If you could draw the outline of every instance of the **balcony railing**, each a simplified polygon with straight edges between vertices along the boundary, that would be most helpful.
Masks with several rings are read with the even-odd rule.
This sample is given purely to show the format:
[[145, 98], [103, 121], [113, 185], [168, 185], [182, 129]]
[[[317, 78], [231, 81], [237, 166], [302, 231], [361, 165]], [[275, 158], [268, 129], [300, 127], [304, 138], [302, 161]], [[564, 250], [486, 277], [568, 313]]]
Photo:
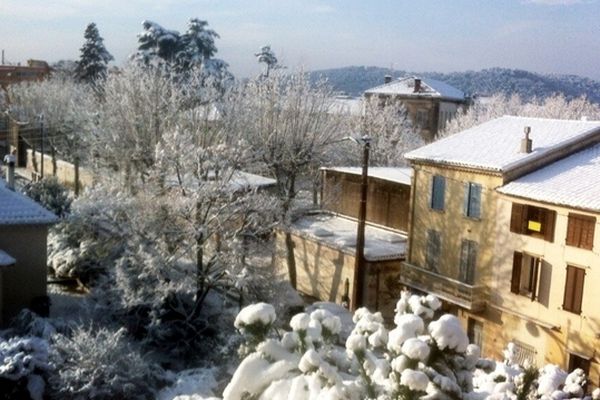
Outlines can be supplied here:
[[400, 278], [400, 282], [405, 285], [421, 291], [433, 294], [444, 300], [472, 311], [478, 311], [485, 308], [486, 298], [486, 288], [483, 286], [476, 286], [467, 284], [462, 282], [433, 272], [407, 263], [403, 263]]

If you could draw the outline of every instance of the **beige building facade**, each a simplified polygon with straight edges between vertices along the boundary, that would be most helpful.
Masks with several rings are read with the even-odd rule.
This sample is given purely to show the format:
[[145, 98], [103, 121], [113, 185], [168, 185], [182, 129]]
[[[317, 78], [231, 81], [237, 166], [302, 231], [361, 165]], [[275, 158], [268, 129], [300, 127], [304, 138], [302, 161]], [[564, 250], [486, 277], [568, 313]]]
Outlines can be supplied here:
[[[502, 351], [510, 341], [515, 343], [521, 360], [541, 365], [554, 362], [566, 370], [580, 367], [589, 372], [590, 382], [595, 386], [600, 385], [600, 357], [595, 350], [600, 348], [600, 314], [594, 289], [600, 282], [600, 238], [595, 233], [600, 209], [600, 122], [548, 120], [532, 118], [502, 117], [407, 154], [414, 168], [407, 261], [402, 265], [400, 282], [407, 288], [435, 294], [444, 300], [446, 309], [460, 317], [472, 341], [480, 345], [484, 355], [502, 359]], [[530, 134], [528, 138], [523, 134], [525, 126]]]

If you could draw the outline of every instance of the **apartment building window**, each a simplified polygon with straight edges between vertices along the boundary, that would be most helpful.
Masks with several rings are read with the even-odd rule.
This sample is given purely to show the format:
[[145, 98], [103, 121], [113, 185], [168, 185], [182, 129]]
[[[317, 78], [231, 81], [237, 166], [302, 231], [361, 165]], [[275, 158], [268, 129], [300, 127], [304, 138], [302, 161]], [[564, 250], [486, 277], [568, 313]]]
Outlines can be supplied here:
[[541, 259], [537, 257], [519, 252], [514, 252], [513, 259], [513, 266], [511, 282], [511, 292], [514, 293], [530, 297], [532, 301], [536, 300], [538, 293]]
[[569, 265], [568, 264], [566, 271], [566, 278], [564, 295], [563, 306], [564, 310], [577, 314], [581, 314], [582, 302], [584, 285], [585, 275], [585, 269]]
[[437, 210], [444, 210], [445, 186], [445, 178], [442, 176], [436, 175], [432, 177], [431, 200], [430, 205], [432, 209]]
[[519, 365], [523, 365], [527, 364], [531, 365], [535, 365], [536, 353], [535, 347], [528, 345], [517, 340], [513, 340], [512, 343], [514, 344], [515, 356], [516, 360]]
[[483, 345], [483, 323], [475, 319], [469, 317], [468, 319], [467, 334], [469, 339], [469, 343], [476, 344], [481, 350]]
[[572, 213], [569, 213], [568, 218], [568, 223], [566, 241], [566, 245], [592, 250], [593, 246], [595, 225], [596, 225], [596, 219], [595, 217]]
[[576, 369], [582, 369], [586, 376], [589, 376], [590, 364], [591, 364], [590, 359], [573, 353], [569, 353], [568, 372], [572, 372]]
[[473, 218], [480, 218], [481, 214], [481, 185], [476, 183], [470, 182], [465, 183], [464, 198], [464, 215]]
[[475, 273], [477, 256], [478, 248], [478, 243], [474, 241], [464, 239], [462, 240], [461, 251], [459, 273], [459, 280], [469, 285], [473, 285], [475, 280]]
[[416, 119], [417, 125], [421, 127], [426, 129], [429, 128], [429, 114], [428, 110], [424, 109], [418, 109], [416, 113]]
[[554, 230], [555, 226], [556, 212], [545, 208], [524, 204], [512, 203], [512, 209], [510, 227], [511, 232], [527, 235], [540, 238], [550, 242], [554, 241]]
[[426, 266], [430, 271], [438, 272], [438, 268], [441, 250], [441, 237], [440, 232], [433, 230], [427, 230], [427, 237], [426, 258], [425, 262]]

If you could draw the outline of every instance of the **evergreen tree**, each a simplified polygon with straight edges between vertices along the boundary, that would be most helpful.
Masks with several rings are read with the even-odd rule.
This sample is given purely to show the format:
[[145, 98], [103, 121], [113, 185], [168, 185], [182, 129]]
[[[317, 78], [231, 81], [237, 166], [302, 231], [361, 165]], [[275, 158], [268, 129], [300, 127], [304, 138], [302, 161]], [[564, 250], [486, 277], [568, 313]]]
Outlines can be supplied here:
[[183, 68], [201, 65], [204, 61], [209, 59], [214, 56], [217, 51], [215, 44], [215, 39], [220, 37], [213, 29], [205, 29], [208, 25], [207, 21], [204, 21], [197, 18], [191, 18], [188, 24], [188, 28], [185, 34], [181, 36], [180, 44], [181, 50], [178, 55], [178, 62]]
[[81, 54], [80, 60], [77, 64], [76, 73], [78, 78], [86, 82], [92, 82], [106, 77], [107, 67], [108, 62], [114, 59], [112, 55], [106, 50], [103, 43], [103, 39], [100, 35], [95, 23], [90, 23], [86, 28], [84, 35], [86, 41], [80, 50]]
[[275, 54], [269, 45], [261, 47], [259, 52], [255, 54], [259, 63], [266, 63], [266, 69], [265, 76], [268, 77], [271, 69], [274, 69], [279, 67], [278, 63], [278, 59], [276, 58]]

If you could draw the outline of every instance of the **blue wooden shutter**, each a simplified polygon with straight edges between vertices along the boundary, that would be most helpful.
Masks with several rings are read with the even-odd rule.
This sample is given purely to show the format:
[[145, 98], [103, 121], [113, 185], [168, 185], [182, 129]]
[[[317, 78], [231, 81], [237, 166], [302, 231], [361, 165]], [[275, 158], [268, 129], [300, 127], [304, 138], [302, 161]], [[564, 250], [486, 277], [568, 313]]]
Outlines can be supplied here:
[[475, 218], [479, 218], [481, 214], [481, 185], [473, 183], [470, 184], [469, 216]]
[[444, 210], [444, 200], [445, 182], [445, 178], [442, 176], [437, 176], [437, 175], [433, 177], [432, 194], [432, 208], [438, 210]]
[[469, 182], [465, 182], [464, 187], [464, 193], [463, 210], [463, 214], [466, 216], [470, 216], [470, 191], [471, 185]]

